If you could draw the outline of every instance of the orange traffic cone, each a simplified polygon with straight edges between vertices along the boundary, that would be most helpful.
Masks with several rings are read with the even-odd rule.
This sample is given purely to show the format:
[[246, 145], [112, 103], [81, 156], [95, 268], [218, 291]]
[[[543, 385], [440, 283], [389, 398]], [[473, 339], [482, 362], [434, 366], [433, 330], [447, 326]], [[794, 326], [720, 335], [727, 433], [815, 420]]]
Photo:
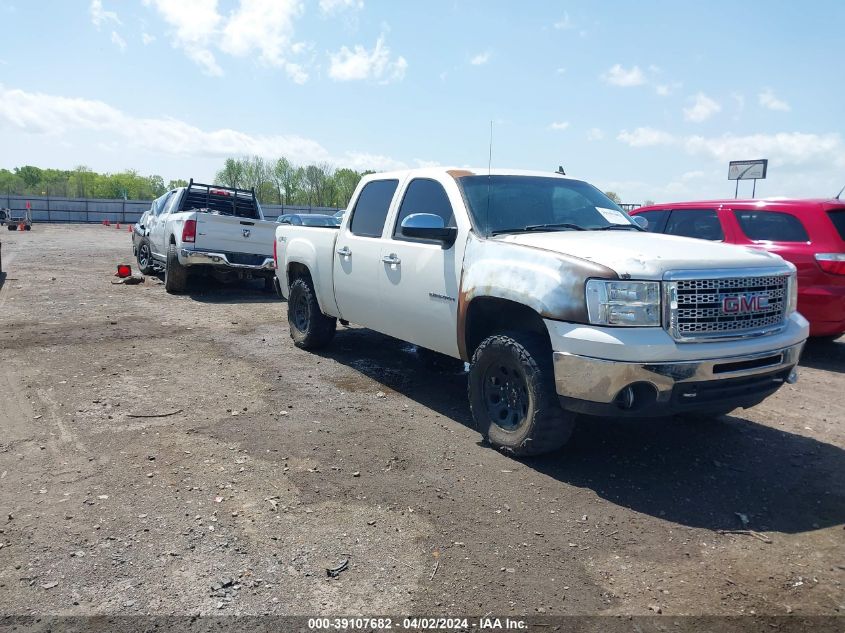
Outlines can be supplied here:
[[104, 225], [108, 227], [109, 225], [110, 227], [110, 221], [107, 219], [104, 220]]
[[127, 228], [129, 233], [133, 232], [133, 226], [131, 225], [130, 224]]
[[120, 228], [120, 224], [118, 221], [115, 226], [115, 227], [118, 231], [121, 227]]

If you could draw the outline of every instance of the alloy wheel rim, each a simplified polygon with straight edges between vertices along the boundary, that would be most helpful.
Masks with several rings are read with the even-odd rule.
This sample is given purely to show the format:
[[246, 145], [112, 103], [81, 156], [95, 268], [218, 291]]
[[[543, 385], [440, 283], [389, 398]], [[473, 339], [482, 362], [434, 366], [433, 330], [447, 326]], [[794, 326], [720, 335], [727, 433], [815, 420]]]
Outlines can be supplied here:
[[528, 405], [529, 401], [527, 385], [521, 371], [512, 363], [499, 362], [489, 365], [485, 372], [483, 383], [483, 393], [485, 405], [490, 419], [498, 426], [507, 431], [513, 431], [526, 421], [528, 414]]
[[303, 296], [299, 296], [294, 306], [294, 323], [298, 330], [303, 332], [307, 331], [310, 319], [310, 313], [307, 299]]

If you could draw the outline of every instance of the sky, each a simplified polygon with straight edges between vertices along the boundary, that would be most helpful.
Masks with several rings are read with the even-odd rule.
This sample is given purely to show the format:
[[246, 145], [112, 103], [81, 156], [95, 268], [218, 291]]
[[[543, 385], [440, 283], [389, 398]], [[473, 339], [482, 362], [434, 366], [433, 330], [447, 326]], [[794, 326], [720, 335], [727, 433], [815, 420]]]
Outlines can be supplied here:
[[[0, 0], [0, 169], [31, 165], [68, 169], [83, 164], [103, 173], [132, 169], [170, 179], [210, 180], [228, 156], [286, 157], [296, 163], [327, 162], [337, 167], [380, 170], [433, 165], [487, 166], [492, 121], [492, 166], [552, 170], [562, 165], [567, 173], [619, 193], [624, 202], [691, 200], [734, 196], [734, 183], [727, 180], [729, 160], [769, 158], [768, 178], [757, 183], [757, 196], [832, 197], [845, 185], [845, 83], [842, 78], [845, 1], [815, 0], [810, 3], [747, 0], [665, 1], [321, 0]], [[742, 182], [739, 196], [751, 196], [751, 182]]]

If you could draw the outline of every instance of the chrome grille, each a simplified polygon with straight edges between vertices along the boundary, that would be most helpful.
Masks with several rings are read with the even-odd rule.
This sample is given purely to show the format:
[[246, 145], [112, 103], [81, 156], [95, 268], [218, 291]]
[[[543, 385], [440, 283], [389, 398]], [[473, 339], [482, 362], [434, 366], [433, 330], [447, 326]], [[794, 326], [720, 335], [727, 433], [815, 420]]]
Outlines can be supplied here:
[[750, 335], [783, 325], [788, 301], [788, 275], [770, 275], [717, 279], [679, 279], [668, 282], [669, 330], [673, 337], [679, 340], [703, 338], [726, 338]]

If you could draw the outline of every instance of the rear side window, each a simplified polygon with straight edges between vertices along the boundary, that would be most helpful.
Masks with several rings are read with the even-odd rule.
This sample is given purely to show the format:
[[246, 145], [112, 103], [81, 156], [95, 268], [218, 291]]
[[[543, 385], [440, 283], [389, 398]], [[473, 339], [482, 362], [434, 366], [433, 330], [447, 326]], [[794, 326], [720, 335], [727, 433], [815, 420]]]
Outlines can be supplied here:
[[644, 217], [648, 222], [647, 231], [661, 233], [664, 225], [665, 225], [666, 219], [669, 214], [669, 210], [655, 210], [651, 211], [646, 211], [635, 215]]
[[809, 241], [806, 230], [798, 218], [790, 214], [780, 212], [762, 211], [734, 211], [735, 215], [743, 233], [751, 240], [760, 241], [791, 242], [805, 242]]
[[845, 240], [845, 207], [840, 209], [835, 209], [828, 212], [828, 214], [842, 240]]
[[365, 185], [358, 198], [352, 213], [350, 231], [356, 235], [370, 237], [380, 237], [382, 232], [391, 201], [398, 185], [398, 180], [376, 180]]
[[689, 208], [682, 210], [673, 210], [668, 220], [665, 233], [675, 235], [716, 241], [724, 239], [724, 233], [715, 210], [709, 209], [694, 210]]
[[415, 213], [426, 213], [438, 215], [443, 219], [445, 227], [456, 227], [454, 213], [446, 191], [439, 182], [428, 179], [415, 179], [409, 184], [402, 201], [394, 230], [394, 237], [402, 238], [401, 229], [401, 223], [408, 216]]

